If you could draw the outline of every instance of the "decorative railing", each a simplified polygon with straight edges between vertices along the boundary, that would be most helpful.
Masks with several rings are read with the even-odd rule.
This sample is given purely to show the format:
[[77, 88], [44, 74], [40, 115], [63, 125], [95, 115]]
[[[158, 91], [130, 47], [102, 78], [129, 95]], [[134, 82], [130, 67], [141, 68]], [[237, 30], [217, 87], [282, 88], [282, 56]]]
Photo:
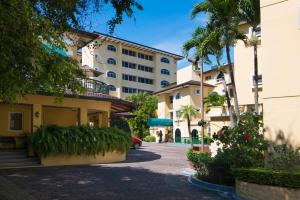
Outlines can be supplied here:
[[83, 87], [87, 90], [87, 93], [98, 94], [96, 93], [100, 94], [99, 93], [105, 94], [109, 94], [109, 90], [108, 85], [100, 81], [95, 80], [91, 79], [83, 79], [82, 82]]

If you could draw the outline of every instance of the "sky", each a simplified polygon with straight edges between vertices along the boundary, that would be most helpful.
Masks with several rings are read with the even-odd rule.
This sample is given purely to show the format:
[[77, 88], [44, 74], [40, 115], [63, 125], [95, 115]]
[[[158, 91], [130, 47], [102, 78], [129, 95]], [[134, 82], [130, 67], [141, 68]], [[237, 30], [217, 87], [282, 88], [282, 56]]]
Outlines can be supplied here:
[[[122, 24], [117, 26], [114, 32], [113, 36], [119, 37], [131, 41], [139, 43], [177, 54], [182, 55], [182, 46], [184, 42], [191, 38], [192, 33], [197, 26], [204, 26], [207, 20], [207, 16], [203, 14], [192, 20], [190, 14], [192, 7], [200, 0], [136, 0], [145, 8], [141, 11], [136, 9], [133, 18], [124, 17], [124, 20]], [[108, 27], [106, 23], [109, 18], [113, 15], [113, 10], [108, 6], [104, 6], [102, 9], [100, 14], [90, 16], [91, 23], [86, 30], [92, 31], [96, 31], [104, 33], [108, 33]], [[178, 69], [188, 66], [189, 64], [186, 60], [178, 61]], [[205, 66], [206, 70], [210, 68], [209, 66]]]

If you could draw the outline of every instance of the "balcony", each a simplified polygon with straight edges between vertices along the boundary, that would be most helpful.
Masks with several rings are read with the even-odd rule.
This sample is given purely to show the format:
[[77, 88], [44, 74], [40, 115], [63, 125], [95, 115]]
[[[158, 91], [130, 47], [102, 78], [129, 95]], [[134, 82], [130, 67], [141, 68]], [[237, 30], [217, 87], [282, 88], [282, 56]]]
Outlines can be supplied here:
[[220, 106], [221, 107], [217, 107], [211, 108], [212, 109], [208, 112], [208, 116], [211, 117], [224, 117], [229, 116], [227, 108], [226, 109], [223, 105], [222, 107]]
[[88, 96], [99, 96], [96, 94], [109, 94], [109, 90], [108, 85], [100, 81], [95, 80], [91, 79], [84, 79], [81, 81], [83, 86], [87, 91], [86, 92]]

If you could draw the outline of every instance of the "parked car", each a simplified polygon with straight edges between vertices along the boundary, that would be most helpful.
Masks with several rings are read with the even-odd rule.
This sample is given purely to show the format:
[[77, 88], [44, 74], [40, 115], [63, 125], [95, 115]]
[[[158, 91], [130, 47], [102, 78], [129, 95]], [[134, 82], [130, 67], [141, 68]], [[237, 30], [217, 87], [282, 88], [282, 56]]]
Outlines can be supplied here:
[[142, 147], [142, 140], [140, 138], [136, 137], [132, 137], [132, 146], [134, 149], [138, 149], [141, 145]]

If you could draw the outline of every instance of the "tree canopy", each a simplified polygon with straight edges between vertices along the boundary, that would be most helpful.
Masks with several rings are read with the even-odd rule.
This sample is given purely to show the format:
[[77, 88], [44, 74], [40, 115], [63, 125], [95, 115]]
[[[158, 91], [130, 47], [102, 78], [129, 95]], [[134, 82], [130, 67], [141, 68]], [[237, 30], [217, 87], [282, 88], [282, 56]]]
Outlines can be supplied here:
[[132, 102], [136, 105], [136, 108], [134, 112], [135, 117], [130, 119], [129, 120], [128, 122], [132, 131], [133, 134], [141, 138], [143, 138], [149, 130], [147, 126], [147, 121], [150, 117], [154, 117], [158, 102], [156, 96], [151, 95], [147, 93], [137, 93], [127, 97], [127, 101], [128, 100]]
[[94, 12], [99, 12], [104, 4], [109, 4], [115, 9], [115, 16], [107, 22], [111, 33], [114, 29], [116, 24], [122, 23], [124, 13], [129, 17], [133, 17], [134, 9], [142, 9], [142, 6], [134, 0], [74, 0], [70, 1], [60, 0], [51, 1], [45, 0], [11, 0], [7, 1], [0, 1], [0, 95], [0, 101], [11, 102], [15, 101], [17, 96], [22, 96], [31, 93], [35, 93], [42, 90], [61, 95], [67, 90], [72, 90], [75, 94], [84, 91], [77, 79], [84, 76], [76, 62], [70, 58], [45, 48], [45, 44], [59, 48], [65, 49], [64, 33], [76, 30], [83, 30], [85, 22], [86, 16]]

